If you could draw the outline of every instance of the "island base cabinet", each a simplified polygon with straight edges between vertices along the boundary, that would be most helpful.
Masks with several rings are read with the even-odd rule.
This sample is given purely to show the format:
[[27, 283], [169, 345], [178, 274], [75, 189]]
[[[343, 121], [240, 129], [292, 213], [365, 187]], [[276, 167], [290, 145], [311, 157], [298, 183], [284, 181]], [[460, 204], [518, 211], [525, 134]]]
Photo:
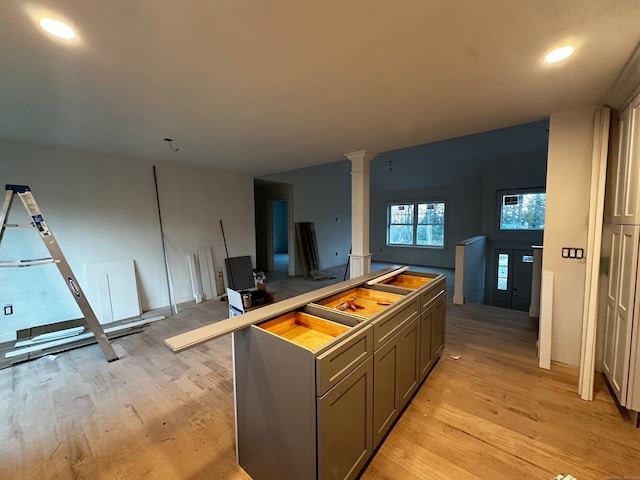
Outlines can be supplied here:
[[267, 480], [279, 478], [314, 478], [316, 474], [316, 441], [315, 402], [314, 386], [315, 382], [315, 371], [313, 358], [305, 351], [259, 328], [252, 327], [233, 333], [237, 447], [238, 462], [254, 480]]
[[[365, 289], [371, 299], [379, 299], [374, 309], [377, 313], [368, 318], [324, 304], [323, 296], [306, 295], [304, 303], [292, 300], [283, 306], [266, 307], [249, 325], [233, 332], [233, 359], [237, 457], [239, 463], [254, 480], [289, 479], [349, 480], [357, 478], [443, 351], [445, 330], [445, 309], [444, 276], [434, 276], [412, 283], [405, 279], [398, 280], [402, 285], [374, 285], [357, 289], [364, 299]], [[352, 285], [346, 291], [339, 285], [323, 291], [323, 295], [335, 301], [351, 295]], [[389, 305], [380, 294], [396, 294], [398, 299]], [[415, 283], [419, 286], [414, 289], [405, 288]]]
[[372, 454], [373, 448], [372, 422], [373, 402], [373, 361], [370, 357], [317, 401], [318, 423], [318, 478], [322, 480], [330, 479], [343, 480], [356, 478]]

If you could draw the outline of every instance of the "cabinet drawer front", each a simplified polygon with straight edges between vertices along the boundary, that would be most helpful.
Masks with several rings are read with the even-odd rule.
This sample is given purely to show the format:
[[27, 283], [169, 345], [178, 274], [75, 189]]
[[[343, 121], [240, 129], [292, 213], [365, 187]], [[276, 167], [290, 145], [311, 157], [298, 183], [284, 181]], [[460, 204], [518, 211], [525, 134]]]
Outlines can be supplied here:
[[379, 348], [397, 333], [409, 322], [418, 315], [418, 301], [416, 298], [398, 311], [389, 313], [382, 318], [375, 320], [373, 324], [374, 332], [374, 350]]
[[371, 327], [368, 326], [357, 333], [349, 337], [343, 342], [330, 349], [317, 357], [316, 362], [316, 371], [317, 395], [321, 396], [337, 383], [345, 377], [364, 360], [372, 354], [373, 350], [373, 336]]
[[438, 285], [437, 287], [429, 291], [425, 292], [421, 295], [421, 312], [428, 308], [430, 303], [440, 295], [444, 293], [444, 285]]

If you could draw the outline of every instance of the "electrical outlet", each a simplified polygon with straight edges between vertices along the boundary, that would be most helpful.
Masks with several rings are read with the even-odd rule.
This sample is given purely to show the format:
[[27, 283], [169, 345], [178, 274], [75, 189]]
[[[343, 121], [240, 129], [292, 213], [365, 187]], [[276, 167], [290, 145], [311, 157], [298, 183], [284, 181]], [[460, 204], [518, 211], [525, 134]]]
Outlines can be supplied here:
[[13, 313], [13, 306], [10, 304], [4, 306], [4, 315], [12, 315]]
[[222, 270], [220, 270], [218, 276], [222, 278], [223, 277], [223, 273]]

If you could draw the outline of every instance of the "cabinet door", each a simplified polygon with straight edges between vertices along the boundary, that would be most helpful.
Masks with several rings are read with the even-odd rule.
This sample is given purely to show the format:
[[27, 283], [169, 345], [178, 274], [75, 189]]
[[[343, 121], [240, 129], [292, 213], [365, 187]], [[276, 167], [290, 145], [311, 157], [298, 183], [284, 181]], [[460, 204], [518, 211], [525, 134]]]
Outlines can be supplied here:
[[374, 448], [376, 448], [390, 428], [399, 414], [400, 408], [400, 397], [399, 388], [397, 380], [397, 373], [400, 361], [399, 344], [396, 337], [394, 337], [374, 353], [374, 392], [373, 396], [374, 402], [373, 422], [374, 444]]
[[398, 341], [399, 349], [399, 362], [397, 376], [398, 386], [400, 397], [400, 411], [404, 408], [418, 388], [419, 384], [419, 357], [420, 345], [419, 324], [417, 320], [413, 320], [399, 335]]
[[607, 175], [606, 208], [612, 222], [621, 224], [624, 214], [625, 177], [627, 164], [626, 160], [627, 156], [629, 125], [629, 107], [621, 112], [616, 122], [612, 127], [612, 133], [613, 139], [611, 151], [611, 158], [609, 162]]
[[374, 355], [374, 411], [373, 416], [374, 448], [376, 448], [389, 430], [400, 413], [417, 389], [419, 384], [419, 367], [418, 363], [419, 341], [418, 320], [414, 319], [394, 337], [379, 349]]
[[431, 352], [433, 361], [440, 357], [444, 349], [446, 322], [446, 311], [445, 298], [443, 294], [435, 303], [432, 320], [431, 341]]
[[353, 479], [358, 475], [373, 452], [373, 437], [372, 433], [373, 417], [373, 359], [370, 357], [323, 396], [318, 399], [318, 476], [319, 480], [330, 479]]
[[640, 224], [640, 184], [639, 180], [640, 174], [640, 94], [631, 103], [628, 109], [628, 133], [626, 155], [626, 164], [624, 182], [624, 193], [623, 218], [622, 223], [629, 224]]
[[608, 284], [607, 303], [605, 318], [605, 336], [603, 358], [603, 370], [609, 382], [621, 405], [625, 406], [627, 402], [627, 389], [629, 378], [631, 339], [632, 330], [638, 254], [638, 245], [640, 226], [625, 226], [613, 227], [610, 266], [610, 276]]
[[606, 236], [602, 243], [607, 242], [608, 250], [610, 254], [608, 279], [606, 285], [606, 303], [604, 321], [605, 325], [604, 330], [603, 365], [603, 370], [610, 383], [613, 375], [614, 367], [614, 362], [616, 322], [616, 307], [618, 291], [619, 272], [620, 262], [620, 251], [622, 226], [618, 225], [606, 225], [604, 231]]
[[433, 317], [435, 309], [434, 306], [426, 310], [421, 314], [420, 321], [420, 336], [419, 357], [420, 383], [424, 380], [431, 369], [433, 365], [434, 359], [432, 353], [431, 336]]
[[607, 183], [606, 213], [613, 223], [622, 224], [640, 224], [640, 95], [637, 95], [632, 101], [620, 114], [617, 124], [613, 125], [613, 138], [610, 164], [608, 168]]

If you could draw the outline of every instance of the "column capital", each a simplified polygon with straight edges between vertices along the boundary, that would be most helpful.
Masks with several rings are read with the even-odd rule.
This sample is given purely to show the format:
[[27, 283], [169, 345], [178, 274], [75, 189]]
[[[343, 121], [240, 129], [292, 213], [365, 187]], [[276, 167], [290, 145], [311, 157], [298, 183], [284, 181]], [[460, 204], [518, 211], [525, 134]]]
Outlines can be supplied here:
[[352, 162], [352, 171], [357, 166], [363, 167], [366, 165], [377, 156], [377, 153], [365, 150], [361, 150], [343, 154], [344, 156]]

